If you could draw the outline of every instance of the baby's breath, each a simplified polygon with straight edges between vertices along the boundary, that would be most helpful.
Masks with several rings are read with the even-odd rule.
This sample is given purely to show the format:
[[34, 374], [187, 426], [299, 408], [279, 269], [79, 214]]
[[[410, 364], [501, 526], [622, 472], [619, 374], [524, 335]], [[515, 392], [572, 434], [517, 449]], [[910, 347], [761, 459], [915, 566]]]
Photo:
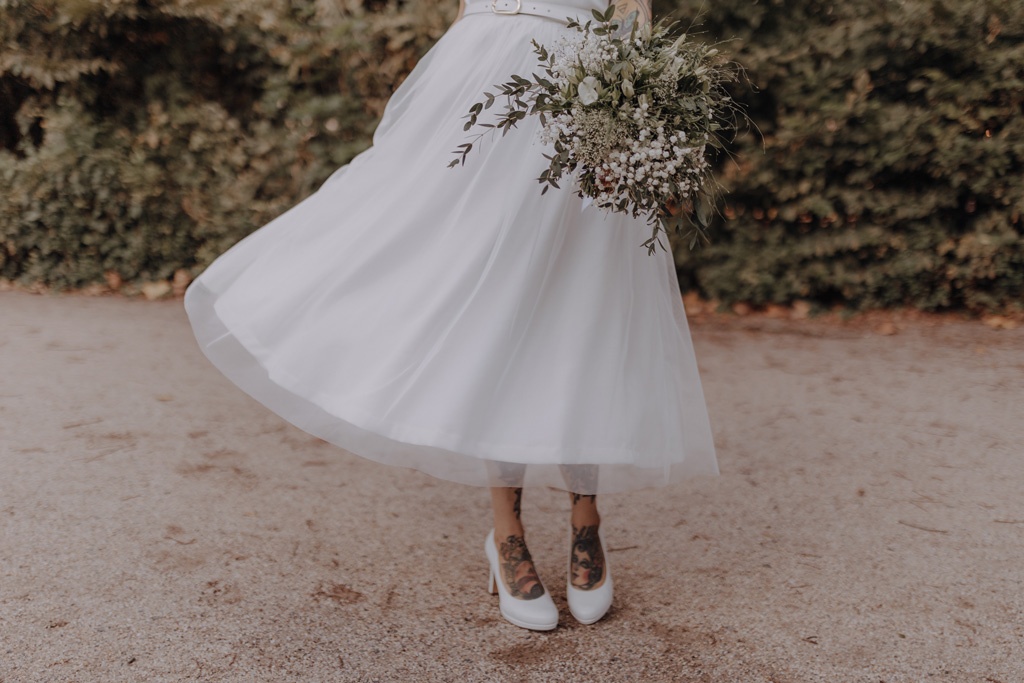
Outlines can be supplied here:
[[[691, 247], [705, 232], [716, 187], [707, 156], [710, 148], [721, 147], [721, 133], [738, 111], [724, 87], [737, 76], [737, 65], [723, 59], [715, 47], [670, 34], [674, 25], [662, 22], [633, 29], [629, 36], [617, 37], [618, 21], [613, 19], [614, 3], [604, 12], [593, 11], [594, 21], [568, 23], [576, 30], [547, 47], [532, 41], [545, 76], [512, 76], [510, 81], [495, 86], [499, 93], [484, 92], [485, 100], [472, 106], [464, 130], [477, 126], [506, 133], [529, 114], [540, 116], [539, 140], [553, 149], [548, 166], [539, 177], [544, 193], [572, 173], [576, 192], [599, 209], [646, 216], [653, 232], [645, 244], [652, 252], [660, 243], [658, 232], [682, 228], [682, 221], [670, 207], [695, 207], [685, 214], [693, 228]], [[494, 123], [478, 123], [478, 118], [500, 95], [506, 98], [505, 113]], [[450, 166], [463, 165], [474, 143], [461, 144]]]

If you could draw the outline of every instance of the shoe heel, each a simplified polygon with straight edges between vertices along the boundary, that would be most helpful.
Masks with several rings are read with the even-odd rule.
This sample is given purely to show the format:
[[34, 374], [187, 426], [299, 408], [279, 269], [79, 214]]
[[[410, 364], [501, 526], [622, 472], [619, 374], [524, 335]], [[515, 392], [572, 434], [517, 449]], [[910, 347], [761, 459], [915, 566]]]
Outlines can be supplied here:
[[489, 577], [488, 586], [488, 592], [492, 595], [497, 594], [497, 589], [495, 577], [493, 571], [488, 572]]

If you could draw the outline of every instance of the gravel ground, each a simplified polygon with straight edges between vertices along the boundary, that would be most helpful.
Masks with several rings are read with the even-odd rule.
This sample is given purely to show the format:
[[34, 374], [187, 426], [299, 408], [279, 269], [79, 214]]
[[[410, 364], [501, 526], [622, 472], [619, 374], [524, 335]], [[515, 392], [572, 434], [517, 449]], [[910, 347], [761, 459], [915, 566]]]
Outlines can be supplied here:
[[234, 388], [206, 363], [192, 337], [179, 299], [152, 302], [116, 297], [53, 296], [6, 291], [0, 299], [0, 682], [183, 681], [667, 681], [725, 683], [862, 683], [935, 682], [1020, 683], [1024, 678], [1024, 329], [993, 330], [977, 322], [917, 317], [861, 318], [850, 321], [695, 315], [694, 334], [723, 474], [660, 490], [602, 497], [603, 529], [618, 593], [611, 614], [593, 627], [576, 624], [564, 608], [568, 499], [559, 491], [527, 491], [523, 512], [537, 566], [564, 614], [559, 629], [543, 635], [504, 623], [487, 588], [483, 540], [490, 524], [487, 492], [361, 460], [296, 430]]

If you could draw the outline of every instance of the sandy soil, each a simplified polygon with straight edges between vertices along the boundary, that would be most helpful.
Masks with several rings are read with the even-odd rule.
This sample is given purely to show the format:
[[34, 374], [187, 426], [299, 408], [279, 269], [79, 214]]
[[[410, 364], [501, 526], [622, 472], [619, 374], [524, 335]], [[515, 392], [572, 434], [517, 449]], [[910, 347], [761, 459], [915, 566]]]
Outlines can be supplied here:
[[361, 460], [295, 430], [233, 387], [206, 363], [192, 339], [180, 302], [0, 293], [0, 682], [83, 681], [469, 681], [934, 682], [1020, 683], [1024, 676], [1024, 329], [992, 330], [977, 322], [896, 319], [885, 323], [698, 316], [693, 328], [724, 474], [664, 490], [603, 497], [604, 534], [618, 589], [612, 613], [595, 627], [578, 626], [563, 608], [567, 499], [555, 491], [535, 491], [523, 501], [531, 547], [564, 618], [558, 630], [538, 635], [506, 624], [488, 593], [482, 542], [489, 527], [487, 493]]

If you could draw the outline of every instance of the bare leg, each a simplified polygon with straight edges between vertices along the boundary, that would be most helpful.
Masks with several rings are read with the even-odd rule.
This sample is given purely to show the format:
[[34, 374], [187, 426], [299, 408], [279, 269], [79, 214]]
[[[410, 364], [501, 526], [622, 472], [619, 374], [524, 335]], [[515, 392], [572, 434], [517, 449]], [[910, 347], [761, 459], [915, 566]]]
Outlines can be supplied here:
[[490, 488], [494, 518], [495, 540], [499, 542], [509, 536], [524, 536], [524, 530], [521, 520], [521, 512], [522, 488], [496, 488]]
[[544, 591], [525, 541], [520, 515], [522, 488], [491, 488], [494, 516], [495, 540], [497, 547], [500, 566], [501, 579], [512, 596], [521, 599], [532, 599], [542, 596]]
[[596, 468], [589, 466], [564, 466], [563, 475], [570, 489], [570, 499], [572, 503], [571, 522], [572, 526], [571, 581], [572, 586], [578, 589], [589, 590], [603, 585], [605, 577], [605, 566], [604, 553], [598, 534], [601, 519], [597, 509], [596, 494], [577, 493], [572, 490], [596, 491]]
[[[521, 486], [491, 487], [492, 506], [494, 517], [494, 536], [497, 547], [501, 575], [501, 579], [512, 596], [521, 599], [533, 599], [544, 595], [544, 590], [525, 542], [523, 526], [521, 520], [521, 503], [523, 490]], [[523, 467], [506, 463], [499, 463], [499, 479], [506, 483], [522, 482]]]

